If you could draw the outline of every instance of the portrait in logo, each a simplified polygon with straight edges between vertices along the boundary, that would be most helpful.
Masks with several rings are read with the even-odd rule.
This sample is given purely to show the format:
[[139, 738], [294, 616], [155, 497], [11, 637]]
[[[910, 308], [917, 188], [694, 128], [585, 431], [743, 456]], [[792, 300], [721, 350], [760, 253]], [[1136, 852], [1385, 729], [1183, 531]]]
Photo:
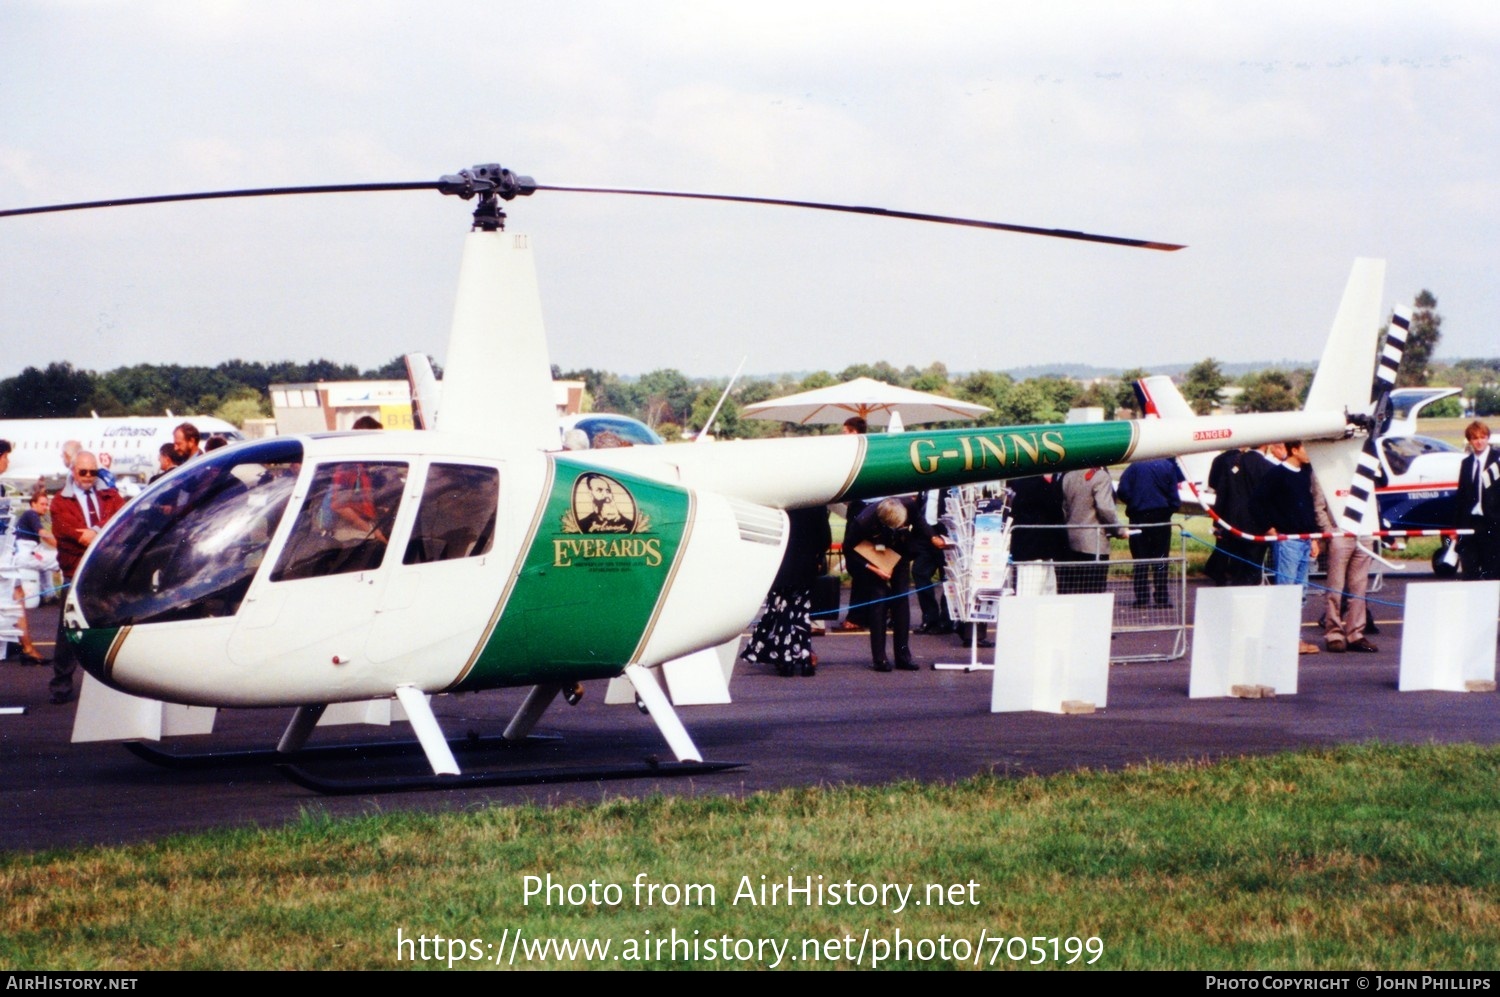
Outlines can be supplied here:
[[579, 476], [573, 484], [570, 509], [563, 517], [562, 527], [565, 533], [601, 534], [625, 534], [643, 532], [649, 528], [649, 517], [637, 507], [633, 496], [622, 483], [609, 476], [595, 472], [588, 472]]

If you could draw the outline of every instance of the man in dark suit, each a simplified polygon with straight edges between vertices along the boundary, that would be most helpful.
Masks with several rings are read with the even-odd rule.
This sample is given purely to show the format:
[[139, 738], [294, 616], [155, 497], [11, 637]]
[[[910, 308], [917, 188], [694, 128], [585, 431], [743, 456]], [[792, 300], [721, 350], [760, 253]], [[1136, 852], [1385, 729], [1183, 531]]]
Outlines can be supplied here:
[[1459, 538], [1458, 551], [1464, 579], [1477, 580], [1500, 580], [1500, 456], [1490, 445], [1490, 430], [1485, 424], [1476, 420], [1465, 429], [1465, 436], [1471, 452], [1461, 463], [1455, 502], [1458, 528], [1474, 530], [1472, 535]]
[[[909, 646], [910, 612], [908, 599], [911, 560], [923, 545], [941, 549], [945, 541], [935, 535], [915, 507], [916, 499], [885, 498], [876, 505], [868, 506], [847, 525], [843, 543], [846, 564], [852, 577], [865, 577], [874, 603], [871, 607], [870, 624], [871, 667], [878, 672], [890, 672], [892, 667], [886, 656], [885, 641], [887, 614], [890, 618], [895, 669], [918, 670]], [[870, 553], [893, 553], [898, 559], [887, 569], [862, 555], [861, 544], [868, 544]]]

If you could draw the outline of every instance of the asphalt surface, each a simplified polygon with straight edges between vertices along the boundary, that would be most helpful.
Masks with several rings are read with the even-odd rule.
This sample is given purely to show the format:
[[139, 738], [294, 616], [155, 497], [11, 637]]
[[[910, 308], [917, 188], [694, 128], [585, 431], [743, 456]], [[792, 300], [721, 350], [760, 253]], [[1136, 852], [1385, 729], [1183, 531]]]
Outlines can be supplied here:
[[[51, 669], [0, 663], [0, 706], [25, 706], [25, 715], [0, 715], [0, 848], [30, 850], [66, 845], [130, 842], [216, 827], [281, 824], [308, 811], [349, 814], [406, 809], [446, 810], [532, 801], [548, 804], [650, 794], [738, 794], [790, 786], [963, 778], [980, 772], [1047, 773], [1078, 768], [1110, 769], [1151, 761], [1204, 759], [1355, 742], [1500, 742], [1500, 701], [1494, 693], [1397, 692], [1404, 579], [1388, 577], [1377, 608], [1379, 654], [1308, 655], [1300, 660], [1299, 693], [1258, 700], [1187, 698], [1190, 654], [1176, 661], [1113, 665], [1106, 709], [1089, 715], [990, 714], [990, 673], [930, 670], [877, 674], [869, 671], [866, 635], [831, 635], [814, 640], [820, 663], [816, 677], [781, 678], [763, 667], [739, 662], [731, 685], [732, 705], [682, 708], [678, 713], [706, 758], [745, 763], [736, 770], [674, 779], [655, 778], [326, 797], [302, 788], [263, 764], [236, 764], [214, 769], [170, 770], [147, 764], [116, 744], [70, 744], [74, 705], [50, 706], [46, 687]], [[558, 700], [536, 729], [561, 738], [544, 746], [459, 759], [466, 769], [580, 767], [671, 757], [653, 723], [631, 706], [604, 706], [604, 683], [590, 683], [584, 702], [573, 708]], [[213, 736], [171, 739], [164, 747], [197, 751], [273, 747], [290, 714], [288, 710], [222, 710]], [[498, 735], [523, 697], [522, 689], [437, 698], [434, 708], [448, 735]], [[313, 744], [408, 737], [409, 726], [341, 727], [315, 733]], [[914, 637], [913, 649], [922, 662], [965, 660], [954, 636]], [[360, 775], [394, 763], [309, 763], [329, 775]], [[1161, 645], [1161, 638], [1121, 635], [1113, 651], [1123, 656]], [[34, 633], [52, 634], [56, 608], [33, 611]], [[400, 763], [413, 773], [424, 770], [419, 757]]]

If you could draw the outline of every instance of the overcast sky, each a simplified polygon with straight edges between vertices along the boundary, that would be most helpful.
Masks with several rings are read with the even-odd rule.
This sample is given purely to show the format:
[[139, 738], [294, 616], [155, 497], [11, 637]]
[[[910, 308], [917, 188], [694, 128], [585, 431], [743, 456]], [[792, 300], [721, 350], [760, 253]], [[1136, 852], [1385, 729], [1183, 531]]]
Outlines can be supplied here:
[[[1117, 365], [1316, 358], [1354, 256], [1388, 258], [1387, 304], [1432, 289], [1445, 320], [1440, 356], [1500, 356], [1500, 97], [1500, 6], [1492, 3], [872, 2], [416, 4], [407, 2], [10, 0], [0, 5], [0, 207], [220, 188], [428, 179], [494, 160], [543, 183], [678, 189], [865, 204], [1189, 244], [1176, 254], [788, 209], [541, 192], [510, 207], [510, 229], [532, 234], [554, 362], [634, 374], [662, 367], [724, 377], [748, 354], [747, 373], [826, 368], [869, 362], [994, 369], [1062, 361]], [[468, 205], [432, 192], [176, 205], [0, 220], [0, 377], [60, 359], [97, 370], [130, 363], [331, 358], [369, 367], [415, 349], [443, 358]]]

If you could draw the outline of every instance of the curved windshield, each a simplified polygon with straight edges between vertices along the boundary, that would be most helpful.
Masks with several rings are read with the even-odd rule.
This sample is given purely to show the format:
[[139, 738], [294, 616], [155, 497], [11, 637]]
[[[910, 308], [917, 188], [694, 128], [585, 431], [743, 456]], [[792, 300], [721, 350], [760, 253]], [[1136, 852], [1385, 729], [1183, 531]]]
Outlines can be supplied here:
[[[664, 442], [658, 434], [643, 423], [629, 417], [610, 414], [592, 414], [578, 419], [573, 426], [582, 430], [589, 436], [591, 447], [612, 446], [659, 445]], [[612, 440], [608, 434], [613, 434]]]
[[97, 541], [75, 584], [80, 607], [91, 626], [112, 626], [229, 616], [237, 611], [290, 500], [303, 458], [302, 444], [294, 440], [274, 440], [223, 451], [196, 459], [156, 483], [112, 521]]
[[1386, 437], [1382, 440], [1387, 460], [1393, 473], [1398, 475], [1408, 473], [1415, 458], [1430, 454], [1458, 452], [1457, 448], [1434, 438], [1419, 436], [1407, 436], [1405, 437]]

